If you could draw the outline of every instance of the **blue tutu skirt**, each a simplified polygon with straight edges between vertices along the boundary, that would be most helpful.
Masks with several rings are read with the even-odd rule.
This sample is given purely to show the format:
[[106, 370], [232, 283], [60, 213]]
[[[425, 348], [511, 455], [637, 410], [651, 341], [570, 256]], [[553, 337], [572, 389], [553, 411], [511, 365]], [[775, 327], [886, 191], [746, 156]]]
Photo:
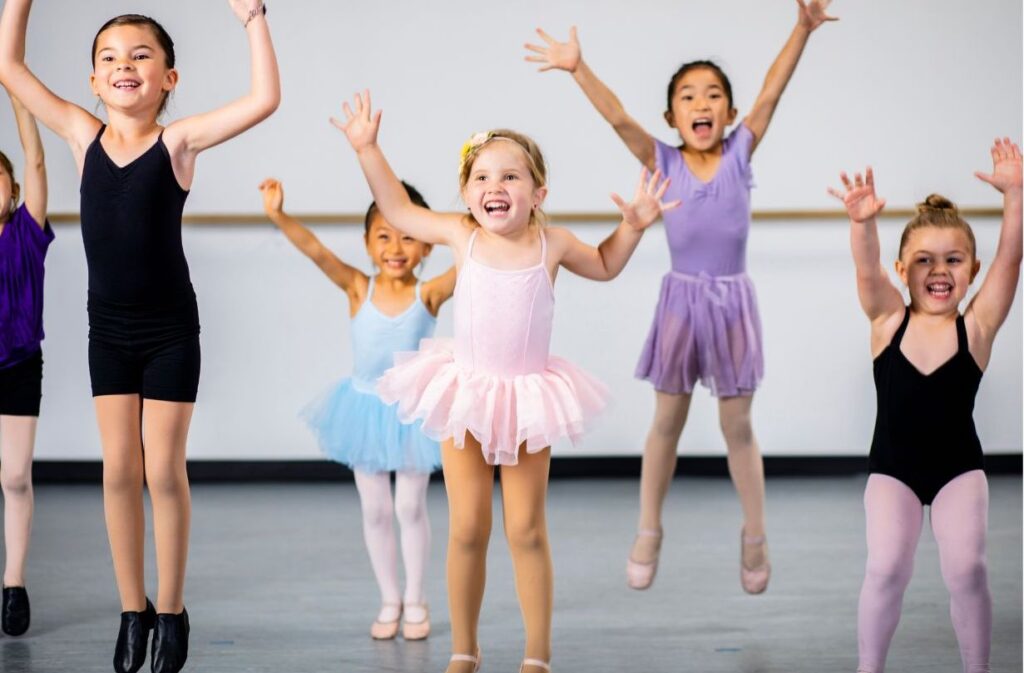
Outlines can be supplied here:
[[420, 423], [402, 425], [397, 414], [397, 405], [386, 405], [375, 394], [362, 392], [354, 386], [351, 378], [345, 378], [328, 389], [303, 409], [300, 415], [317, 436], [321, 449], [327, 458], [366, 473], [398, 471], [411, 471], [428, 474], [440, 468], [440, 446], [421, 432]]

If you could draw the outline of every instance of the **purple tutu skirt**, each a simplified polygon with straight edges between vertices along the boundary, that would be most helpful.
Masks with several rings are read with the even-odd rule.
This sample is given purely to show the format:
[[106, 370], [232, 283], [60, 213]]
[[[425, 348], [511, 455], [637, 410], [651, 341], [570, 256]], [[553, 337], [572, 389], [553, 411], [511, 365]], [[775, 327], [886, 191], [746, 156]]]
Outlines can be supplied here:
[[698, 379], [718, 398], [753, 394], [764, 374], [761, 326], [753, 284], [745, 273], [730, 276], [690, 275], [672, 271], [664, 276], [656, 313], [636, 370], [636, 377], [650, 381], [658, 391], [674, 394], [692, 393]]

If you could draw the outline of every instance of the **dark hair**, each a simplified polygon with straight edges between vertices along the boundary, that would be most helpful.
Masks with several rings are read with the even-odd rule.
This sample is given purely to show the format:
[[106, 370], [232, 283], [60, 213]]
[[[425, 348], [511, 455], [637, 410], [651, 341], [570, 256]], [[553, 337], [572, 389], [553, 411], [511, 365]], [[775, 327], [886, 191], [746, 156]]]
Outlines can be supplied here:
[[716, 64], [709, 60], [698, 60], [683, 64], [672, 77], [669, 84], [667, 92], [667, 111], [671, 112], [672, 108], [672, 102], [678, 81], [689, 72], [693, 70], [704, 69], [709, 70], [717, 76], [720, 81], [725, 93], [730, 108], [733, 108], [733, 99], [731, 83], [729, 79], [722, 69]]
[[[423, 197], [417, 189], [406, 182], [401, 183], [412, 202], [421, 207], [429, 209], [429, 206]], [[379, 213], [379, 209], [375, 201], [370, 204], [366, 213], [364, 223], [365, 231], [365, 235], [369, 234], [372, 220], [374, 215]]]
[[0, 150], [0, 166], [11, 176], [12, 182], [14, 179], [14, 172], [13, 165], [9, 158]]
[[[147, 27], [152, 31], [165, 55], [165, 63], [167, 68], [175, 68], [175, 58], [174, 43], [171, 37], [159, 22], [147, 16], [136, 14], [125, 14], [113, 18], [106, 22], [99, 30], [94, 38], [92, 49], [92, 61], [94, 65], [98, 46], [99, 37], [108, 29], [120, 26], [142, 26]], [[158, 113], [162, 113], [166, 107], [169, 95], [165, 93]]]
[[945, 197], [937, 194], [931, 194], [921, 203], [917, 204], [917, 214], [905, 227], [900, 240], [899, 255], [901, 257], [911, 234], [914, 230], [927, 227], [949, 228], [958, 229], [964, 232], [968, 239], [971, 257], [976, 259], [976, 241], [972, 230], [968, 223], [959, 215], [959, 211], [956, 205]]

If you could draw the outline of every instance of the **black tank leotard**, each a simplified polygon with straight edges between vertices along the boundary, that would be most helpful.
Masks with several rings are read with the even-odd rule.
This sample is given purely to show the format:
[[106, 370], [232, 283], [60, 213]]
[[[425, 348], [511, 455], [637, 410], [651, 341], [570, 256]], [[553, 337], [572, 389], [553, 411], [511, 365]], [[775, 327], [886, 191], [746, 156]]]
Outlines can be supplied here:
[[930, 505], [941, 488], [962, 473], [983, 468], [982, 448], [973, 422], [973, 407], [983, 373], [969, 351], [963, 315], [957, 316], [956, 323], [958, 347], [955, 355], [926, 377], [902, 353], [900, 345], [909, 321], [911, 311], [907, 307], [904, 319], [889, 344], [875, 360], [873, 368], [877, 397], [877, 415], [869, 462], [869, 472], [890, 475], [910, 487], [924, 505]]
[[91, 376], [94, 395], [139, 393], [148, 398], [194, 402], [199, 373], [198, 309], [182, 244], [181, 217], [188, 193], [177, 182], [162, 132], [152, 147], [126, 166], [120, 167], [107, 155], [100, 141], [105, 125], [86, 151], [81, 182], [81, 224], [88, 269], [88, 302]]

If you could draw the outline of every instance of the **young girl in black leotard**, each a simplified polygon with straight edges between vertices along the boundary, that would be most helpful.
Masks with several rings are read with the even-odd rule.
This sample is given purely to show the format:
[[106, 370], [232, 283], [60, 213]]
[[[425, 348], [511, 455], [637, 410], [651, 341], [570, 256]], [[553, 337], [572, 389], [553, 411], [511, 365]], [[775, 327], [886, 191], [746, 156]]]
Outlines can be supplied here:
[[[93, 44], [92, 90], [107, 110], [107, 126], [82, 108], [54, 95], [26, 68], [23, 53], [31, 0], [6, 0], [0, 20], [0, 80], [39, 119], [69, 143], [82, 178], [82, 229], [89, 270], [90, 374], [104, 456], [104, 503], [115, 572], [123, 610], [114, 659], [114, 671], [136, 672], [144, 662], [149, 629], [155, 628], [152, 671], [179, 671], [186, 661], [189, 625], [182, 598], [189, 535], [190, 501], [185, 465], [186, 438], [195, 402], [199, 375], [198, 313], [181, 242], [181, 212], [193, 178], [197, 154], [260, 123], [276, 109], [280, 98], [278, 71], [262, 0], [228, 0], [249, 38], [252, 76], [250, 93], [222, 108], [161, 126], [157, 120], [178, 80], [172, 39], [156, 21], [136, 14], [114, 18], [100, 29]], [[149, 487], [153, 507], [159, 586], [155, 609], [146, 597], [143, 576], [144, 517], [142, 495], [143, 474]]]
[[851, 240], [861, 304], [870, 321], [878, 411], [870, 458], [870, 475], [865, 493], [868, 557], [858, 612], [859, 673], [881, 673], [900, 615], [903, 593], [910, 579], [925, 506], [931, 506], [931, 525], [938, 543], [943, 577], [951, 596], [951, 614], [965, 673], [988, 673], [992, 615], [985, 559], [988, 494], [980, 444], [972, 417], [975, 396], [997, 332], [1013, 304], [1022, 258], [1022, 162], [1020, 149], [1006, 138], [992, 146], [993, 173], [975, 175], [1003, 193], [1004, 209], [998, 248], [983, 284], [961, 316], [959, 306], [980, 268], [972, 231], [948, 199], [930, 195], [903, 233], [896, 270], [911, 295], [908, 307], [880, 264], [876, 217], [885, 204], [875, 194], [871, 168], [851, 180], [842, 174], [846, 192], [829, 191], [844, 201], [851, 220]]

